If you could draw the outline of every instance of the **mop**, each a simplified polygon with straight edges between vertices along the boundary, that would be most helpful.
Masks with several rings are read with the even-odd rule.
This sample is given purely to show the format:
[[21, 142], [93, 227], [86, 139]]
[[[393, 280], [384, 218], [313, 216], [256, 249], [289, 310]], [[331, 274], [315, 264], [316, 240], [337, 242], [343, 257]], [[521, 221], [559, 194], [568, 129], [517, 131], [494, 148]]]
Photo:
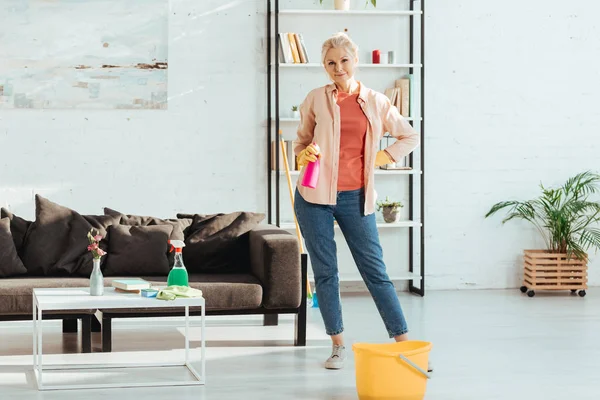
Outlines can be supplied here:
[[[285, 142], [282, 135], [282, 130], [279, 131], [280, 139], [281, 149], [283, 157], [283, 161], [285, 168], [289, 192], [293, 212], [295, 227], [301, 254], [304, 252], [303, 247], [303, 243], [301, 234], [297, 220], [295, 212], [294, 203], [293, 191], [287, 156], [285, 146]], [[312, 307], [314, 308], [318, 307], [318, 303], [316, 293], [312, 293], [310, 282], [307, 277], [307, 298], [312, 300]]]

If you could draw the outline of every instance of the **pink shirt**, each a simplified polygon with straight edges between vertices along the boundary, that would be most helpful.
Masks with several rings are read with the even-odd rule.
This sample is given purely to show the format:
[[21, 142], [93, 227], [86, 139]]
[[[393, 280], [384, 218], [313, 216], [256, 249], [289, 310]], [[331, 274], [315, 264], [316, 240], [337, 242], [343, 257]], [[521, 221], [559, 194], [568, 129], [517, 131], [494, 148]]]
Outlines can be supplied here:
[[355, 190], [364, 187], [364, 152], [366, 133], [368, 121], [358, 102], [358, 94], [350, 94], [338, 91], [337, 104], [340, 110], [340, 119], [341, 123], [340, 134], [340, 145], [339, 172], [337, 190], [342, 191]]
[[[298, 191], [306, 201], [317, 204], [336, 205], [339, 172], [341, 127], [340, 109], [337, 103], [338, 91], [334, 83], [310, 91], [299, 108], [301, 116], [293, 151], [297, 155], [313, 141], [319, 145], [321, 151], [320, 172], [318, 186], [314, 189], [298, 185]], [[387, 96], [368, 88], [361, 84], [358, 96], [358, 102], [368, 121], [365, 142], [364, 163], [365, 202], [364, 215], [374, 213], [377, 195], [374, 186], [374, 165], [380, 139], [387, 132], [398, 140], [385, 149], [395, 162], [409, 154], [420, 144], [419, 136], [414, 129], [391, 103]], [[304, 168], [300, 173], [299, 183], [303, 176]]]

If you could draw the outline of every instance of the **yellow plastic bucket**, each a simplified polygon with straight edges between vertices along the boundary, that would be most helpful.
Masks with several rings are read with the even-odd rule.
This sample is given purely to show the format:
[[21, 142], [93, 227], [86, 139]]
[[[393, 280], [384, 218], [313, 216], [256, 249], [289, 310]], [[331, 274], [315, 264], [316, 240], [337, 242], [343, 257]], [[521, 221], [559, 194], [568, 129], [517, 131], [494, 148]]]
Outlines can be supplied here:
[[379, 344], [357, 343], [352, 346], [355, 356], [356, 386], [360, 400], [382, 400], [386, 399], [405, 400], [422, 400], [425, 396], [427, 381], [431, 376], [427, 373], [429, 353], [432, 347], [431, 342], [417, 341], [398, 342]]

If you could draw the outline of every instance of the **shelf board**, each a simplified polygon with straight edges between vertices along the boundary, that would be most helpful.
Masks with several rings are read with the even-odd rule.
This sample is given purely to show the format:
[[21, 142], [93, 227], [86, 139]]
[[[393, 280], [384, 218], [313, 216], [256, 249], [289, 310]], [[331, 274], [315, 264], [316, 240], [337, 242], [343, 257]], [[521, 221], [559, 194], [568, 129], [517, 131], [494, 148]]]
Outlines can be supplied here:
[[[279, 121], [282, 122], [289, 123], [300, 122], [300, 119], [298, 118], [291, 118], [283, 117], [285, 118], [280, 118]], [[403, 118], [407, 121], [413, 121], [417, 120], [421, 121], [422, 119], [423, 118], [405, 117]], [[273, 122], [275, 122], [275, 119], [273, 119]]]
[[358, 10], [349, 10], [347, 11], [337, 10], [299, 9], [288, 9], [284, 10], [280, 10], [279, 13], [281, 15], [297, 15], [301, 14], [316, 15], [359, 15], [382, 16], [406, 16], [421, 15], [423, 11], [381, 11], [371, 10], [373, 11], [365, 10], [366, 11]]
[[[390, 281], [416, 280], [420, 280], [421, 278], [419, 273], [404, 272], [406, 273], [398, 273], [393, 275], [389, 275]], [[340, 283], [346, 282], [350, 283], [357, 282], [364, 282], [360, 276], [354, 277], [347, 277], [339, 276]], [[310, 282], [313, 282], [312, 277]]]
[[[377, 221], [377, 228], [384, 228], [388, 229], [397, 228], [419, 227], [422, 225], [418, 222], [412, 221], [400, 221], [396, 223], [387, 223]], [[281, 228], [287, 230], [295, 230], [295, 222], [281, 222], [280, 225]], [[334, 228], [339, 230], [339, 225], [336, 223], [334, 223]]]
[[[423, 64], [370, 64], [366, 63], [360, 64], [359, 62], [358, 67], [361, 68], [420, 68]], [[279, 63], [280, 68], [314, 68], [316, 67], [323, 68], [323, 65], [320, 63]]]
[[[377, 175], [403, 175], [420, 174], [423, 172], [416, 170], [412, 169], [408, 170], [393, 170], [375, 169], [374, 174]], [[298, 169], [293, 171], [289, 171], [291, 176], [297, 176], [301, 173]], [[279, 172], [281, 176], [285, 176], [286, 173], [283, 165]], [[275, 173], [274, 169], [272, 172]]]

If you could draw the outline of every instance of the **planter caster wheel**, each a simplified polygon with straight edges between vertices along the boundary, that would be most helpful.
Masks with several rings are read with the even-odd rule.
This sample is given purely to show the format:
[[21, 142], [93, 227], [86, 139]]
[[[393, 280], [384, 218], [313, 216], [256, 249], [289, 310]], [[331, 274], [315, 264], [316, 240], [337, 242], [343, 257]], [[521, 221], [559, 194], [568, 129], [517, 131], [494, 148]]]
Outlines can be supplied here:
[[526, 286], [522, 286], [521, 285], [520, 290], [522, 293], [526, 293], [527, 289], [527, 288]]
[[527, 292], [527, 294], [529, 297], [533, 297], [535, 296], [535, 292], [532, 290], [531, 290]]
[[578, 293], [580, 297], [584, 297], [586, 295], [586, 291], [584, 290], [579, 291]]
[[576, 290], [572, 289], [570, 290], [571, 294], [574, 294], [578, 291]]

